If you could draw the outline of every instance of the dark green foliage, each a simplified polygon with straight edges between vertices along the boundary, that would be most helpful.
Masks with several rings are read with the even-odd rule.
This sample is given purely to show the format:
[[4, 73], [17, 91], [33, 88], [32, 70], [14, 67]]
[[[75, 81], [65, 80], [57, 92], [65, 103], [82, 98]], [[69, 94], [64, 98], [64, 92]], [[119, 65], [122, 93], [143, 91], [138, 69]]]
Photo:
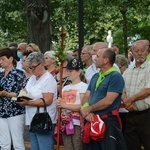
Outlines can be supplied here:
[[0, 3], [0, 38], [1, 44], [0, 42], [0, 47], [9, 45], [8, 44], [8, 43], [16, 41], [17, 42], [26, 41], [27, 33], [26, 27], [27, 29], [26, 17], [24, 1], [22, 0], [17, 1], [7, 0], [1, 0]]
[[[134, 41], [133, 37], [138, 34], [138, 38], [150, 39], [150, 33], [149, 35], [150, 25], [150, 9], [149, 0], [144, 0], [141, 4], [141, 0], [83, 0], [84, 4], [84, 44], [92, 44], [98, 41], [106, 41], [107, 34], [108, 30], [112, 30], [112, 34], [114, 42], [113, 43], [119, 46], [121, 53], [124, 53], [127, 49], [128, 44]], [[55, 49], [58, 45], [59, 41], [59, 36], [61, 33], [61, 28], [64, 24], [66, 33], [65, 44], [65, 50], [72, 50], [73, 48], [78, 46], [78, 0], [49, 0], [50, 10], [50, 23], [51, 39], [53, 44], [51, 49]], [[0, 48], [10, 42], [17, 41], [15, 42], [26, 41], [27, 33], [27, 28], [25, 6], [24, 0], [17, 1], [7, 0], [0, 0], [0, 40]], [[124, 40], [127, 39], [127, 42]]]

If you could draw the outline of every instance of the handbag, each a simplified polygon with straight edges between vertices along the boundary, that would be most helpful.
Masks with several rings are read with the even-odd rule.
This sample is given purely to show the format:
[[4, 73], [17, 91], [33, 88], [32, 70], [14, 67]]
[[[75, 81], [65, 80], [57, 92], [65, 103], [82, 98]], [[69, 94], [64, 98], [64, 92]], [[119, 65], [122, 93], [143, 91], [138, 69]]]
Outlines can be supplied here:
[[37, 107], [37, 111], [36, 113], [33, 117], [29, 128], [29, 132], [48, 132], [52, 130], [52, 122], [50, 117], [47, 111], [46, 106], [45, 100], [42, 98], [41, 99], [43, 100], [44, 106], [44, 112], [39, 112], [39, 107]]

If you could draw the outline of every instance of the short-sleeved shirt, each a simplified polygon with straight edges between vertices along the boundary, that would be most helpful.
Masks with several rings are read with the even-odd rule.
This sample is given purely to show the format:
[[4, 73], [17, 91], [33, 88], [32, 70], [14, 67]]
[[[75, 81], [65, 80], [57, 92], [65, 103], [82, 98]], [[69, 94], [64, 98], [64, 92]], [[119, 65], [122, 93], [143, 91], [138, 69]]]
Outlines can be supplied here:
[[83, 82], [79, 82], [79, 83], [74, 85], [72, 84], [67, 85], [62, 89], [63, 97], [67, 103], [77, 104], [81, 104], [80, 94], [84, 94], [86, 92], [87, 88], [87, 84]]
[[[87, 88], [87, 84], [83, 82], [79, 82], [79, 83], [74, 85], [72, 84], [66, 85], [62, 90], [62, 97], [65, 101], [66, 103], [71, 104], [81, 104], [81, 101], [80, 94], [82, 94], [86, 93]], [[80, 125], [80, 121], [75, 119], [73, 119], [74, 126], [75, 125]]]
[[85, 72], [85, 76], [87, 83], [88, 85], [92, 77], [95, 73], [98, 73], [99, 69], [97, 69], [95, 63], [94, 63], [88, 67]]
[[96, 83], [98, 79], [99, 75], [98, 73], [93, 76], [88, 87], [88, 89], [90, 92], [89, 104], [92, 105], [98, 102], [104, 98], [106, 97], [108, 91], [109, 92], [115, 92], [120, 94], [118, 96], [110, 106], [102, 110], [96, 111], [95, 114], [97, 114], [101, 115], [106, 114], [110, 112], [115, 109], [119, 108], [121, 101], [121, 97], [124, 86], [124, 81], [121, 74], [116, 71], [117, 72], [112, 72], [111, 74], [107, 75], [100, 85], [96, 91], [95, 89]]
[[[5, 78], [4, 76], [4, 72], [0, 72], [0, 86], [3, 87], [4, 90], [8, 92], [13, 92], [19, 94], [20, 90], [24, 88], [26, 84], [26, 80], [27, 82], [24, 72], [18, 69], [14, 68], [8, 73], [8, 74]], [[0, 97], [0, 117], [5, 118], [11, 117], [23, 114], [25, 113], [25, 108], [17, 104], [16, 101], [11, 100], [11, 98], [5, 97]]]
[[[94, 63], [88, 67], [85, 72], [85, 76], [87, 83], [88, 84], [89, 84], [91, 79], [93, 75], [99, 72], [100, 70], [98, 67], [97, 69], [95, 63]], [[114, 62], [114, 65], [113, 65], [117, 70], [120, 74], [121, 73], [119, 68]]]
[[[37, 81], [35, 75], [31, 76], [25, 88], [27, 90], [29, 97], [30, 97], [34, 100], [31, 101], [36, 100], [42, 98], [43, 98], [43, 93], [52, 93], [54, 94], [52, 102], [52, 104], [46, 107], [49, 114], [53, 123], [55, 124], [56, 123], [57, 115], [56, 105], [57, 93], [57, 85], [56, 81], [52, 75], [48, 72], [45, 72]], [[37, 110], [37, 107], [35, 106], [26, 106], [26, 125], [30, 125], [30, 123], [33, 117]], [[40, 112], [42, 112], [44, 111], [43, 107], [40, 107]]]
[[[140, 67], [136, 67], [135, 64], [126, 70], [125, 71], [123, 74], [123, 77], [125, 81], [125, 86], [124, 91], [126, 92], [127, 98], [128, 98], [136, 94], [141, 90], [144, 88], [150, 88], [150, 63], [149, 61], [145, 61]], [[143, 110], [148, 109], [150, 106], [150, 96], [149, 96], [144, 99], [139, 100], [135, 102], [135, 104], [140, 111]]]

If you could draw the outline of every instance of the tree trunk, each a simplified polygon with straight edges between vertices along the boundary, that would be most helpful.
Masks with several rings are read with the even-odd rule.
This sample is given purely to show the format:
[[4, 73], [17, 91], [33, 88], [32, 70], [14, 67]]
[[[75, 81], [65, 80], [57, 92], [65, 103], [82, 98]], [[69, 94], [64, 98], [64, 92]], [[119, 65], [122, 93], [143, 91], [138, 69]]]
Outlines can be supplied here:
[[124, 44], [124, 48], [125, 56], [128, 57], [128, 49], [127, 36], [127, 21], [126, 14], [127, 10], [125, 6], [124, 8], [121, 8], [123, 9], [119, 11], [121, 12], [123, 19], [123, 32]]
[[50, 27], [49, 10], [49, 0], [28, 0], [24, 1], [26, 2], [27, 22], [28, 31], [27, 36], [27, 42], [29, 43], [33, 43], [37, 44], [42, 52], [43, 53], [48, 50], [50, 50]]

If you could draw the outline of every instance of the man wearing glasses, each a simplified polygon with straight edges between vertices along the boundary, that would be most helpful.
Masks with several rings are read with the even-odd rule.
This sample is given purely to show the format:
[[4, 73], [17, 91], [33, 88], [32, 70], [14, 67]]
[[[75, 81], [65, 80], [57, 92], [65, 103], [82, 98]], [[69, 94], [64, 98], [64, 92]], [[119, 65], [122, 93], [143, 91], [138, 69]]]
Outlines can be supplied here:
[[81, 55], [81, 59], [83, 63], [85, 63], [83, 71], [84, 71], [87, 83], [88, 84], [89, 84], [91, 77], [96, 73], [95, 70], [93, 70], [91, 66], [93, 63], [91, 52], [92, 48], [92, 45], [86, 45], [82, 48]]

